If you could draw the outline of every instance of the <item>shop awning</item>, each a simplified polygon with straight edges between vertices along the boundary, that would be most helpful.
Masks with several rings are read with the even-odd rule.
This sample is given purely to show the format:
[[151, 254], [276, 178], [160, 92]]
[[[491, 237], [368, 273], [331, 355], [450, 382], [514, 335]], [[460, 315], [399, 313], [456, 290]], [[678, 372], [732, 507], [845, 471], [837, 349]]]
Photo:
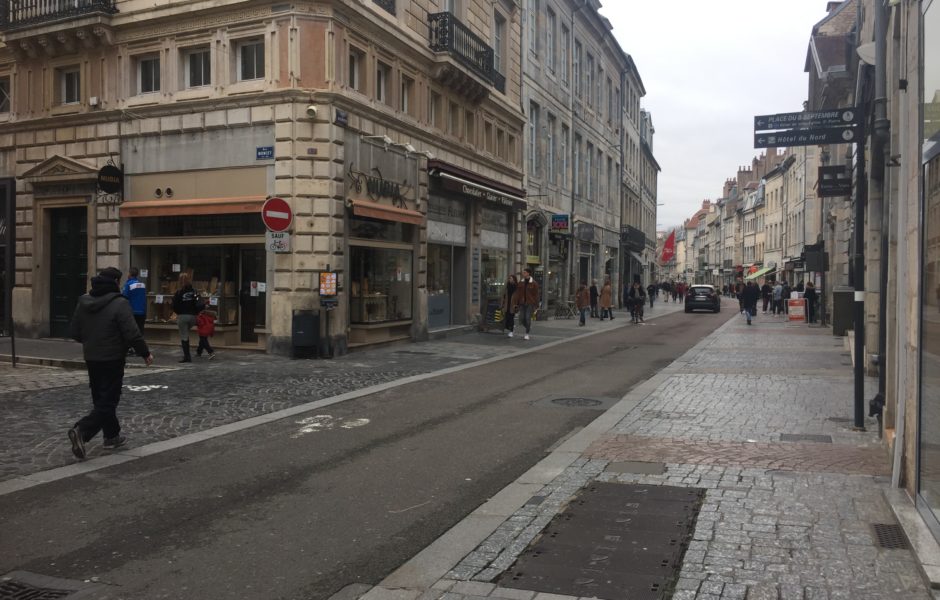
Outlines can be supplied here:
[[643, 257], [639, 254], [635, 252], [631, 251], [629, 251], [630, 255], [639, 263], [643, 263], [644, 261]]
[[265, 200], [265, 196], [246, 196], [244, 197], [185, 199], [165, 199], [128, 202], [120, 206], [120, 214], [122, 218], [133, 217], [148, 217], [194, 215], [207, 215], [249, 213], [256, 212], [260, 215], [261, 208]]
[[525, 198], [480, 183], [466, 178], [457, 176], [439, 169], [430, 170], [430, 175], [440, 178], [443, 181], [449, 181], [458, 185], [449, 189], [455, 191], [494, 202], [499, 202], [518, 210], [525, 210], [527, 206]]
[[424, 223], [424, 215], [417, 211], [387, 205], [365, 200], [349, 200], [350, 205], [355, 216], [420, 225]]
[[768, 273], [774, 270], [776, 267], [765, 267], [758, 270], [753, 273], [749, 274], [745, 278], [746, 280], [750, 280], [755, 279]]

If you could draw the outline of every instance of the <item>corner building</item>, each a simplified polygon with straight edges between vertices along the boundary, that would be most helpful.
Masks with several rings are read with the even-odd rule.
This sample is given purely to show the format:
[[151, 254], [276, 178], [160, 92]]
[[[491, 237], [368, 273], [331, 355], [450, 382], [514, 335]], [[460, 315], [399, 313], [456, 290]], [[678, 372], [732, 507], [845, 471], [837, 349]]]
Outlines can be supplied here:
[[[237, 0], [192, 1], [95, 0], [81, 3], [12, 3], [0, 18], [0, 177], [16, 183], [15, 284], [12, 309], [16, 331], [25, 336], [64, 336], [78, 296], [86, 290], [89, 274], [104, 266], [139, 267], [149, 291], [146, 337], [152, 341], [175, 341], [175, 318], [169, 304], [179, 274], [186, 271], [218, 315], [217, 339], [221, 346], [260, 347], [283, 355], [292, 351], [292, 320], [297, 310], [319, 310], [319, 348], [343, 354], [350, 346], [427, 337], [429, 326], [468, 326], [484, 320], [488, 297], [499, 293], [508, 273], [521, 267], [524, 220], [520, 54], [520, 10], [512, 1], [446, 0], [299, 1], [291, 3]], [[293, 213], [288, 252], [270, 250], [260, 212], [266, 197], [286, 199]], [[328, 269], [337, 273], [337, 304], [328, 317], [320, 310], [319, 275]], [[99, 168], [110, 163], [123, 170], [123, 193], [103, 194], [96, 185]]]

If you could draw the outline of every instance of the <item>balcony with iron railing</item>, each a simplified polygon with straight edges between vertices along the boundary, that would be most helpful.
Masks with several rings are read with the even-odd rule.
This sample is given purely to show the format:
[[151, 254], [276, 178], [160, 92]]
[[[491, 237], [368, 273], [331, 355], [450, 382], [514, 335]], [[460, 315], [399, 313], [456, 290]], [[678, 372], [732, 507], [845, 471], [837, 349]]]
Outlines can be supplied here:
[[0, 4], [0, 30], [3, 31], [33, 25], [96, 14], [104, 14], [109, 15], [117, 12], [116, 0], [3, 0]]
[[485, 41], [473, 32], [450, 12], [428, 13], [429, 37], [429, 48], [436, 53], [447, 53], [461, 65], [500, 91], [505, 92], [505, 77], [497, 71], [495, 63], [495, 52]]

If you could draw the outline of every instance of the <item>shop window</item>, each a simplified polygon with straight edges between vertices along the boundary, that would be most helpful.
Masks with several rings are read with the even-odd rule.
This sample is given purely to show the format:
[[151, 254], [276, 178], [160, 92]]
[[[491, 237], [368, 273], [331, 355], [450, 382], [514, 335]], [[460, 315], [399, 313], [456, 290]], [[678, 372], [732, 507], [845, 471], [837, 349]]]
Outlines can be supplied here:
[[185, 87], [190, 88], [202, 87], [211, 85], [211, 54], [208, 47], [195, 49], [185, 51], [183, 62]]
[[265, 75], [265, 47], [263, 39], [255, 39], [236, 43], [237, 53], [237, 76], [238, 81], [245, 81], [263, 79]]
[[10, 81], [10, 76], [4, 76], [0, 78], [0, 113], [5, 113], [10, 112], [11, 108]]
[[[155, 324], [176, 323], [176, 316], [172, 309], [172, 298], [178, 287], [178, 280], [181, 272], [190, 273], [194, 289], [202, 296], [208, 309], [215, 313], [218, 325], [234, 325], [238, 323], [241, 291], [238, 270], [239, 246], [223, 245], [135, 246], [131, 247], [131, 263], [147, 275], [144, 279], [148, 289], [147, 322]], [[244, 282], [245, 290], [248, 294], [248, 282]]]
[[411, 243], [414, 233], [414, 226], [407, 224], [389, 221], [358, 218], [350, 218], [348, 224], [350, 237], [367, 240], [378, 240], [401, 243]]
[[58, 96], [57, 98], [58, 104], [75, 104], [80, 102], [81, 94], [81, 80], [79, 66], [56, 69], [56, 76], [58, 81], [57, 92]]
[[160, 91], [161, 87], [160, 68], [160, 58], [159, 54], [148, 54], [150, 55], [140, 56], [135, 58], [136, 70], [136, 90], [137, 94], [141, 94], [154, 93]]
[[184, 216], [148, 217], [131, 219], [131, 234], [133, 239], [161, 237], [161, 238], [189, 236], [193, 237], [204, 236], [264, 235], [265, 229], [263, 224], [256, 214], [222, 214], [201, 216], [197, 218]]
[[369, 324], [412, 319], [412, 270], [413, 250], [380, 248], [354, 245], [350, 247], [350, 323], [355, 324]]

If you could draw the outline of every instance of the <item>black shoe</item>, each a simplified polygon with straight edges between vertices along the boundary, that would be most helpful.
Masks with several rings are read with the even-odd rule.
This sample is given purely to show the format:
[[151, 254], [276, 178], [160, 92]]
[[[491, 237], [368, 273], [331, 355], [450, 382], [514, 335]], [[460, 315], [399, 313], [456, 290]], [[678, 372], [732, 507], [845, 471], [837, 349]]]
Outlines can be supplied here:
[[105, 438], [102, 446], [106, 449], [115, 449], [125, 445], [127, 440], [125, 436], [117, 435], [116, 437], [110, 438]]
[[192, 362], [191, 358], [189, 357], [183, 357], [177, 362], [182, 363], [188, 363]]
[[86, 458], [86, 454], [83, 440], [80, 431], [74, 427], [68, 431], [68, 437], [71, 443], [71, 448], [73, 453], [79, 460], [83, 460]]

